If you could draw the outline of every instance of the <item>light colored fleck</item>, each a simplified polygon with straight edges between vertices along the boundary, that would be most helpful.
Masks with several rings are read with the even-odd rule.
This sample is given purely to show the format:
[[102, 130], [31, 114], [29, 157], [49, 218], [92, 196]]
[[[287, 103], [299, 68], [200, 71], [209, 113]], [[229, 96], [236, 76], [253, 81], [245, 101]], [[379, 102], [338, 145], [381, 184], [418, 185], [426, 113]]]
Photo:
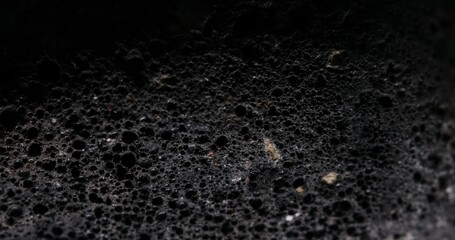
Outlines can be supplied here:
[[415, 239], [413, 234], [410, 232], [408, 232], [403, 238], [403, 240], [414, 240]]
[[154, 78], [153, 80], [161, 85], [168, 86], [174, 86], [178, 83], [178, 79], [174, 76], [169, 75], [165, 74], [163, 74]]
[[285, 220], [289, 222], [295, 220], [293, 219], [301, 215], [300, 213], [297, 213], [293, 215], [287, 215], [285, 218]]
[[134, 98], [133, 94], [130, 93], [126, 96], [126, 100], [130, 102], [134, 100]]
[[448, 198], [450, 201], [454, 201], [455, 199], [455, 192], [453, 188], [451, 187], [447, 187], [445, 191], [448, 197]]
[[304, 189], [303, 186], [300, 186], [295, 189], [295, 190], [297, 193], [302, 195], [304, 193]]
[[338, 173], [334, 172], [330, 172], [321, 179], [322, 183], [329, 185], [333, 185], [336, 181], [338, 176]]
[[256, 105], [257, 107], [263, 109], [267, 109], [269, 106], [269, 102], [265, 101], [260, 101], [262, 102], [257, 102]]
[[268, 138], [264, 138], [264, 145], [265, 151], [267, 155], [271, 160], [276, 161], [280, 160], [281, 159], [281, 155], [280, 152], [275, 144]]
[[240, 177], [235, 177], [237, 178], [233, 178], [231, 181], [235, 183], [240, 181], [243, 179]]
[[341, 63], [343, 57], [344, 51], [342, 50], [333, 50], [335, 51], [331, 51], [328, 56], [327, 63], [326, 67], [329, 68], [338, 68]]
[[111, 138], [106, 138], [105, 140], [109, 145], [113, 145], [116, 141], [115, 139]]

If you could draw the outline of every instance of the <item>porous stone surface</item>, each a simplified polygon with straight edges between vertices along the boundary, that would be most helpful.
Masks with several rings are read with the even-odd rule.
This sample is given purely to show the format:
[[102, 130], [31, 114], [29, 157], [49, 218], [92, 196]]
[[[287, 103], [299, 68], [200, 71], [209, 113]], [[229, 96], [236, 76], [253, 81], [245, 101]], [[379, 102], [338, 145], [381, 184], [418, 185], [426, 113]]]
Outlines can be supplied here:
[[43, 56], [36, 64], [21, 65], [23, 76], [2, 88], [0, 102], [0, 239], [349, 239], [452, 239], [455, 230], [454, 133], [452, 94], [453, 58], [447, 34], [453, 30], [442, 2], [431, 6], [425, 1], [325, 1], [232, 1], [211, 6], [200, 28], [167, 39], [159, 35], [124, 42], [108, 55], [86, 50], [66, 57]]

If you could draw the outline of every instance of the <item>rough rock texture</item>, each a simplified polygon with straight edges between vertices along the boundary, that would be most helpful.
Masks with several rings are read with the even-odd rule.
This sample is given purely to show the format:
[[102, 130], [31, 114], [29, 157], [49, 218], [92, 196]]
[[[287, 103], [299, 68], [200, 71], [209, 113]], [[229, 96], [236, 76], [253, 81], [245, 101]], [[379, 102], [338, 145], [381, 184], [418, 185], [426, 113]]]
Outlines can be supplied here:
[[[164, 35], [151, 31], [151, 36], [126, 40], [110, 53], [82, 47], [70, 51], [56, 43], [54, 49], [36, 59], [26, 57], [2, 72], [8, 79], [2, 82], [0, 104], [0, 239], [356, 239], [452, 239], [455, 233], [455, 181], [454, 177], [455, 129], [452, 99], [454, 57], [451, 5], [443, 1], [323, 1], [231, 1], [217, 3], [196, 1], [209, 11], [194, 11], [195, 30]], [[165, 19], [166, 27], [176, 26]]]

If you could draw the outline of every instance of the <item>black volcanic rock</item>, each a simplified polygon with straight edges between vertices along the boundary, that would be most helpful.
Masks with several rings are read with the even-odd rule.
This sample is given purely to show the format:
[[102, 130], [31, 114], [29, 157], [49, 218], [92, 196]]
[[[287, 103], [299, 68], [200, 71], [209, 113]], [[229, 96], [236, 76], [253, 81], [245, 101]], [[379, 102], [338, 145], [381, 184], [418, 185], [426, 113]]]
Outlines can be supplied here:
[[455, 139], [453, 79], [455, 8], [449, 1], [365, 1], [361, 0], [251, 1], [168, 0], [164, 1], [51, 1], [7, 1], [2, 12], [0, 49], [0, 109], [0, 239], [349, 239], [452, 239], [454, 230]]

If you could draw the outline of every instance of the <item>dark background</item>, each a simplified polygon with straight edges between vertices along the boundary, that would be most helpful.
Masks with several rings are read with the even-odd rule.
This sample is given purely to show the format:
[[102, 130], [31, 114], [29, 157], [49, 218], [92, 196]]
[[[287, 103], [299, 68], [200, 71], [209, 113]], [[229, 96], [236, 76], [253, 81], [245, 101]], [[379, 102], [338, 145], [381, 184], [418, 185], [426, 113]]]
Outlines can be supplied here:
[[134, 38], [143, 38], [147, 36], [163, 37], [184, 32], [192, 28], [199, 28], [208, 10], [209, 1], [205, 0], [186, 1], [182, 0], [158, 1], [135, 0], [131, 1], [110, 1], [106, 0], [94, 1], [48, 0], [44, 1], [23, 0], [19, 1], [1, 1], [1, 35], [0, 42], [2, 55], [8, 57], [32, 57], [38, 53], [61, 54], [68, 54], [72, 51], [84, 49], [113, 50], [113, 43]]
[[[82, 50], [95, 50], [100, 54], [112, 53], [116, 47], [116, 43], [153, 38], [167, 39], [178, 34], [186, 33], [193, 29], [201, 30], [209, 15], [215, 13], [217, 18], [213, 27], [221, 32], [226, 31], [227, 23], [238, 13], [242, 11], [242, 1], [176, 0], [155, 0], [111, 1], [105, 0], [95, 1], [49, 0], [43, 1], [22, 0], [18, 1], [1, 1], [0, 6], [0, 68], [3, 78], [11, 77], [14, 68], [27, 62], [34, 62], [44, 55], [67, 57]], [[454, 5], [452, 1], [445, 0], [431, 1], [426, 0], [412, 1], [361, 1], [345, 1], [323, 0], [321, 1], [282, 1], [276, 2], [285, 8], [295, 4], [296, 20], [308, 23], [303, 26], [281, 20], [277, 11], [272, 13], [273, 17], [267, 16], [263, 19], [245, 19], [243, 25], [251, 26], [252, 35], [259, 34], [276, 29], [289, 35], [298, 32], [308, 33], [308, 29], [316, 30], [321, 37], [332, 37], [335, 42], [343, 42], [349, 44], [355, 40], [348, 38], [350, 31], [353, 38], [374, 30], [378, 27], [367, 22], [379, 21], [387, 24], [388, 28], [398, 31], [413, 31], [417, 41], [432, 41], [436, 54], [445, 59], [453, 57], [453, 15]], [[341, 31], [347, 31], [342, 39], [338, 38], [339, 34], [322, 26], [332, 26], [339, 20], [338, 13], [347, 13], [353, 9], [361, 10], [348, 17]], [[433, 21], [431, 17], [444, 16], [444, 22]], [[302, 5], [310, 7], [303, 10], [298, 7]], [[414, 18], [420, 18], [417, 22]]]

